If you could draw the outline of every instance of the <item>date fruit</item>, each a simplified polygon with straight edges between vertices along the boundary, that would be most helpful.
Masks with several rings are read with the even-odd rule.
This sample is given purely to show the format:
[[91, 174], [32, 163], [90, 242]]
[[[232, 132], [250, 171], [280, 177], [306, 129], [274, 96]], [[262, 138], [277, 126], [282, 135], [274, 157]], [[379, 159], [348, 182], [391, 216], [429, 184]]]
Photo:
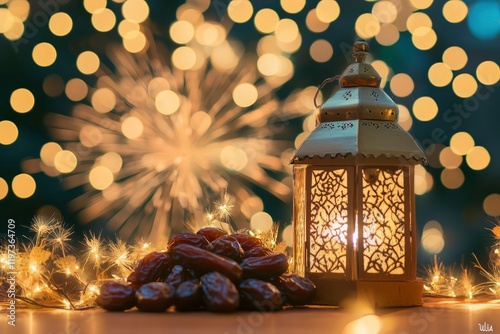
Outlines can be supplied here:
[[283, 274], [287, 270], [288, 266], [288, 260], [285, 254], [280, 253], [261, 257], [251, 257], [244, 260], [241, 264], [243, 271], [243, 278], [249, 278], [268, 279]]
[[240, 282], [242, 275], [242, 269], [238, 263], [234, 261], [212, 253], [206, 250], [185, 244], [182, 244], [175, 247], [172, 251], [172, 258], [176, 264], [179, 264], [187, 268], [195, 270], [198, 273], [205, 273], [215, 271], [219, 272], [227, 277], [234, 282]]
[[168, 284], [163, 282], [152, 282], [142, 285], [135, 293], [136, 301], [136, 305], [139, 311], [150, 312], [162, 312], [169, 308], [172, 304], [173, 306], [175, 289]]
[[140, 260], [137, 266], [133, 272], [128, 276], [127, 280], [135, 285], [141, 285], [146, 283], [165, 280], [174, 265], [170, 256], [170, 252], [154, 252], [147, 254], [144, 258]]
[[136, 302], [135, 295], [135, 291], [132, 286], [126, 284], [121, 282], [114, 281], [110, 281], [104, 283], [100, 288], [100, 294], [96, 298], [96, 304], [102, 308], [109, 311], [124, 311], [129, 309], [135, 306]]
[[175, 289], [183, 282], [189, 279], [190, 278], [190, 274], [186, 269], [179, 265], [175, 265], [165, 281], [165, 283], [166, 283], [170, 285]]
[[256, 279], [249, 278], [245, 280], [239, 285], [239, 289], [242, 309], [255, 310], [263, 312], [271, 312], [279, 309], [282, 307], [283, 301], [280, 291], [271, 283]]
[[262, 241], [254, 236], [243, 234], [237, 233], [235, 233], [231, 235], [233, 237], [238, 241], [245, 252], [249, 251], [255, 247], [262, 247], [263, 245]]
[[205, 249], [209, 242], [208, 241], [204, 236], [198, 234], [192, 233], [182, 233], [174, 236], [169, 240], [168, 245], [168, 249], [170, 250], [177, 246], [177, 245], [186, 244], [194, 246], [200, 248]]
[[235, 238], [231, 236], [227, 235], [226, 236], [222, 236], [214, 240], [208, 245], [206, 249], [211, 252], [218, 255], [228, 258], [237, 262], [241, 262], [244, 252], [241, 246]]
[[197, 231], [196, 234], [200, 235], [206, 238], [208, 242], [211, 242], [216, 239], [227, 234], [228, 233], [223, 230], [215, 227], [206, 227]]
[[200, 281], [197, 279], [192, 279], [181, 283], [175, 291], [174, 302], [177, 311], [196, 311], [200, 309], [202, 305], [202, 291]]
[[235, 310], [238, 308], [240, 299], [238, 291], [235, 286], [231, 281], [231, 280], [217, 272], [211, 272], [202, 276], [201, 279], [202, 294], [204, 307], [208, 310], [214, 312], [230, 312]]
[[276, 286], [280, 290], [284, 297], [287, 304], [294, 305], [304, 305], [311, 301], [314, 296], [316, 292], [316, 287], [312, 281], [306, 277], [302, 277], [296, 274], [287, 273], [272, 279], [269, 281]]
[[243, 258], [245, 259], [251, 257], [260, 257], [270, 255], [274, 254], [273, 253], [273, 251], [266, 247], [261, 246], [257, 246], [244, 253]]

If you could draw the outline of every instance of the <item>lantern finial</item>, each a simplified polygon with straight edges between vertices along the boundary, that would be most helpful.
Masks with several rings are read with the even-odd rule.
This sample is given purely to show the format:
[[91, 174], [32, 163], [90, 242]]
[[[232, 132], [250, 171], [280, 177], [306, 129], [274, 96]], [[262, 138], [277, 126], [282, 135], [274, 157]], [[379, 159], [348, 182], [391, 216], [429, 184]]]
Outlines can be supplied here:
[[369, 44], [363, 39], [359, 39], [354, 43], [353, 48], [353, 57], [355, 57], [357, 63], [360, 63], [364, 61], [366, 56], [370, 51]]

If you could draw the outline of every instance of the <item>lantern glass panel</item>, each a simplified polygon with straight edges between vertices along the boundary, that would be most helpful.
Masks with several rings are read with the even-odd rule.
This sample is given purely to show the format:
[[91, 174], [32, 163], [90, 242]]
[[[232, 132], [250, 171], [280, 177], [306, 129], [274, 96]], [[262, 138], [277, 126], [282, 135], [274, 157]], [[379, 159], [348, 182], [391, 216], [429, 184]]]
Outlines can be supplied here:
[[311, 168], [310, 173], [310, 191], [309, 244], [309, 263], [308, 268], [310, 273], [332, 273], [345, 274], [347, 270], [348, 238], [348, 220], [350, 216], [348, 209], [349, 200], [348, 183], [348, 173], [347, 169], [319, 169]]
[[361, 182], [362, 190], [362, 222], [360, 228], [362, 232], [363, 273], [371, 274], [381, 274], [400, 275], [405, 274], [406, 263], [405, 258], [406, 249], [405, 228], [407, 217], [407, 211], [405, 186], [408, 179], [408, 168], [395, 168], [381, 167], [379, 168], [362, 168]]

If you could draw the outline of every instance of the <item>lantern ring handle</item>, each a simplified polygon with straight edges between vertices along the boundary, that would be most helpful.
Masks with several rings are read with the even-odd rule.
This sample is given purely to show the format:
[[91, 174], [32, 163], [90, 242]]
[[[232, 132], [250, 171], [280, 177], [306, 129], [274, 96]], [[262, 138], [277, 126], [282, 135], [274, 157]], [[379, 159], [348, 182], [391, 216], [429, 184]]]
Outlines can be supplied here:
[[321, 89], [326, 86], [327, 83], [333, 82], [339, 79], [340, 77], [340, 75], [336, 75], [336, 76], [325, 79], [320, 85], [317, 89], [316, 93], [315, 93], [313, 102], [315, 107], [316, 108], [320, 108], [320, 105], [317, 104], [317, 97]]

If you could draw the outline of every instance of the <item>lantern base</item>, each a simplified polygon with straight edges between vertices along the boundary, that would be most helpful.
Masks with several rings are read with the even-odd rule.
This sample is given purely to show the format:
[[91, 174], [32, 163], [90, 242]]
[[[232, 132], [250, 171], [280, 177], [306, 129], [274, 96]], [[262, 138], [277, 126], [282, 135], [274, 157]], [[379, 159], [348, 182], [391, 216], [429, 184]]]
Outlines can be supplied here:
[[422, 297], [423, 283], [414, 281], [339, 281], [315, 279], [311, 277], [317, 288], [316, 296], [312, 304], [339, 306], [343, 306], [348, 302], [354, 300], [362, 300], [367, 302], [376, 307], [402, 307], [419, 306], [423, 304]]

